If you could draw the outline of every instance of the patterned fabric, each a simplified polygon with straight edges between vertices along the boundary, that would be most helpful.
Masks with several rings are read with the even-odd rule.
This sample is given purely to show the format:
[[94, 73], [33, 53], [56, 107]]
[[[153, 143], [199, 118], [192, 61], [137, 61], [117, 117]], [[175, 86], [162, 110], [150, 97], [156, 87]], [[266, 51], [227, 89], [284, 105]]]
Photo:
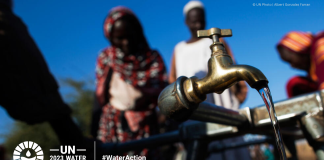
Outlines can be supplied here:
[[313, 71], [316, 76], [316, 79], [318, 83], [318, 89], [324, 89], [324, 71], [323, 73], [324, 65], [324, 31], [323, 31], [319, 33], [314, 37], [314, 38], [311, 49], [311, 60]]
[[[103, 50], [100, 54], [97, 61], [96, 72], [97, 85], [96, 94], [97, 99], [102, 109], [99, 125], [98, 138], [103, 142], [124, 142], [143, 138], [158, 133], [157, 116], [155, 110], [159, 93], [167, 86], [167, 79], [166, 70], [162, 58], [159, 53], [148, 48], [140, 54], [128, 54], [124, 54], [121, 49], [112, 46]], [[143, 101], [135, 103], [135, 109], [123, 111], [117, 109], [109, 103], [109, 96], [108, 92], [109, 86], [109, 74], [111, 71], [118, 75], [122, 80], [131, 85], [142, 93], [143, 97]], [[105, 35], [108, 39], [110, 38], [111, 28], [118, 19], [125, 15], [134, 15], [129, 9], [122, 7], [116, 7], [111, 11], [106, 20], [104, 25]], [[149, 151], [145, 149], [140, 153], [135, 154], [147, 155]], [[133, 153], [128, 153], [129, 155]]]
[[309, 53], [309, 51], [312, 41], [312, 34], [310, 33], [301, 32], [293, 31], [294, 32], [289, 32], [288, 34], [284, 36], [278, 44], [277, 47], [283, 47], [293, 52], [300, 54], [305, 54]]
[[[166, 80], [167, 80], [166, 71], [163, 61], [158, 52], [148, 50], [146, 54], [136, 57], [132, 55], [124, 55], [119, 48], [111, 47], [104, 50], [99, 56], [96, 69], [97, 83], [97, 87], [96, 94], [100, 104], [104, 105], [99, 128], [98, 138], [104, 142], [124, 142], [129, 140], [138, 139], [150, 136], [150, 123], [156, 125], [154, 118], [155, 114], [154, 109], [157, 103], [157, 96], [163, 88], [167, 85]], [[136, 107], [134, 111], [126, 111], [122, 116], [122, 112], [116, 109], [105, 100], [108, 95], [105, 94], [106, 80], [109, 70], [110, 69], [119, 74], [121, 79], [127, 83], [132, 85], [143, 92], [144, 96], [149, 96], [145, 94], [157, 95], [148, 99], [145, 105]], [[124, 129], [126, 127], [122, 125], [121, 118], [123, 115], [126, 119], [129, 130], [127, 133]], [[131, 128], [138, 128], [135, 131]]]

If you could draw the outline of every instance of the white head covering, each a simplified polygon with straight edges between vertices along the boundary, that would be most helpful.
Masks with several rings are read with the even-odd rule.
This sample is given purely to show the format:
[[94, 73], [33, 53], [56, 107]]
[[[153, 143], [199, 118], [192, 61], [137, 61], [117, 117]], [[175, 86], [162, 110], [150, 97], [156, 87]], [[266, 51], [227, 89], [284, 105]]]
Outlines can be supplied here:
[[195, 8], [199, 8], [204, 9], [204, 7], [202, 3], [202, 2], [194, 0], [190, 1], [185, 5], [183, 10], [183, 14], [186, 16], [191, 9]]

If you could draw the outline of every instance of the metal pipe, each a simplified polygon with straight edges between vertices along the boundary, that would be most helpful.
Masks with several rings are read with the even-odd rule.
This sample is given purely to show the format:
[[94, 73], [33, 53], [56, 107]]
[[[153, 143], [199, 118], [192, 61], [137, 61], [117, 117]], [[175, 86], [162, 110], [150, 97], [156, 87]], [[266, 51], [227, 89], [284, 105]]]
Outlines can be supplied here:
[[[290, 121], [288, 120], [295, 117], [299, 117], [305, 115], [305, 113], [311, 115], [316, 116], [317, 114], [320, 118], [319, 114], [322, 114], [324, 109], [323, 106], [322, 98], [324, 97], [324, 90], [300, 96], [286, 100], [274, 103], [275, 108], [277, 117], [278, 117], [279, 122], [284, 121]], [[252, 114], [252, 116], [254, 119], [254, 126], [271, 125], [270, 121], [269, 116], [267, 109], [265, 105], [255, 107], [251, 110]], [[323, 134], [324, 137], [324, 131], [322, 134]]]
[[116, 145], [116, 150], [121, 153], [124, 152], [134, 150], [140, 150], [146, 148], [153, 148], [158, 147], [162, 145], [165, 145], [175, 143], [180, 141], [180, 133], [177, 129], [177, 131], [168, 132], [163, 134], [155, 135], [145, 138], [138, 140], [131, 141], [123, 143], [120, 143]]
[[233, 142], [235, 143], [224, 144], [220, 144], [211, 146], [209, 150], [208, 151], [208, 152], [217, 153], [215, 152], [220, 152], [226, 150], [234, 149], [248, 146], [253, 145], [267, 143], [271, 143], [275, 140], [273, 138], [267, 137], [265, 139], [253, 140], [254, 141], [242, 142], [237, 143]]
[[206, 122], [209, 122], [221, 124], [233, 126], [241, 126], [248, 123], [248, 120], [246, 116], [239, 113], [239, 112], [221, 107], [215, 105], [207, 102], [204, 102], [200, 103], [198, 108], [194, 111], [190, 118], [190, 119], [195, 120]]

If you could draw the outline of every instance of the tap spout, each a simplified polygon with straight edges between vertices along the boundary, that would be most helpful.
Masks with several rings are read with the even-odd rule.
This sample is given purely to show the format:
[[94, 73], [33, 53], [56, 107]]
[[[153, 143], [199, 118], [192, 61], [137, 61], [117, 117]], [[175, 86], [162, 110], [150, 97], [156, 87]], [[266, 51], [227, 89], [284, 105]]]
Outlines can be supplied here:
[[243, 80], [247, 82], [251, 88], [257, 89], [258, 90], [264, 87], [268, 84], [268, 81], [264, 74], [258, 69], [254, 67], [247, 65], [234, 65], [229, 67], [230, 71], [237, 74], [237, 80], [235, 81], [239, 81]]
[[[261, 71], [254, 67], [246, 65], [234, 65], [230, 56], [226, 54], [217, 54], [219, 55], [214, 55], [209, 59], [208, 66], [208, 72], [206, 76], [202, 79], [198, 80], [197, 78], [193, 80], [192, 85], [193, 89], [186, 89], [186, 95], [196, 95], [190, 97], [201, 97], [198, 95], [205, 95], [209, 93], [217, 93], [219, 94], [239, 81], [243, 80], [247, 82], [252, 88], [259, 89], [265, 87], [268, 83], [267, 79]], [[189, 78], [192, 79], [194, 78]], [[189, 86], [191, 85], [186, 85]]]

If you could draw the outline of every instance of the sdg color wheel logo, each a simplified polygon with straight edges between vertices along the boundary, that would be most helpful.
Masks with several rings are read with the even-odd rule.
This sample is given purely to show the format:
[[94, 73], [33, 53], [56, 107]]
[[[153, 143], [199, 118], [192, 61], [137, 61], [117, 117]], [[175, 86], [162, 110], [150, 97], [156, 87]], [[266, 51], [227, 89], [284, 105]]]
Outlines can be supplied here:
[[20, 143], [15, 149], [13, 153], [13, 160], [43, 160], [44, 156], [43, 157], [43, 152], [41, 148], [38, 144], [31, 141], [27, 141]]

